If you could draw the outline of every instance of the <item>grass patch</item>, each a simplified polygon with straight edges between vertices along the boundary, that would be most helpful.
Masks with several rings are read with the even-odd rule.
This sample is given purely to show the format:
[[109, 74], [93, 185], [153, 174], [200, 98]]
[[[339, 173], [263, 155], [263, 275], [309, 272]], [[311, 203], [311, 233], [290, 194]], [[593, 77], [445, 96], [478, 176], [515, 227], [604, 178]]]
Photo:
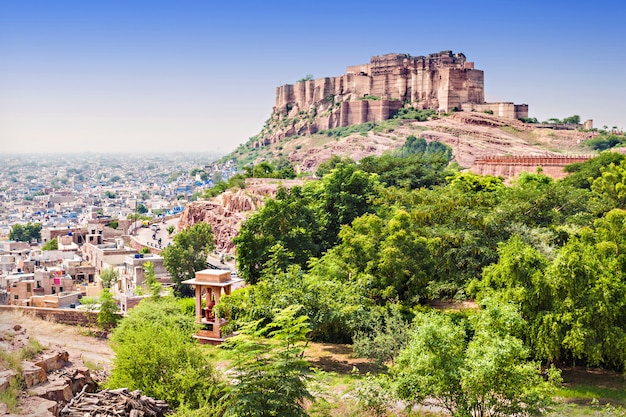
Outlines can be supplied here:
[[7, 407], [7, 411], [12, 414], [16, 414], [20, 412], [19, 405], [19, 394], [20, 390], [18, 387], [17, 378], [14, 377], [10, 380], [8, 388], [1, 392], [0, 393], [0, 402], [4, 403]]
[[626, 406], [626, 392], [622, 389], [618, 389], [594, 386], [575, 386], [571, 387], [563, 387], [556, 391], [556, 396], [564, 399], [567, 401], [585, 402], [586, 400], [590, 402], [595, 399], [605, 403], [609, 402], [615, 404]]

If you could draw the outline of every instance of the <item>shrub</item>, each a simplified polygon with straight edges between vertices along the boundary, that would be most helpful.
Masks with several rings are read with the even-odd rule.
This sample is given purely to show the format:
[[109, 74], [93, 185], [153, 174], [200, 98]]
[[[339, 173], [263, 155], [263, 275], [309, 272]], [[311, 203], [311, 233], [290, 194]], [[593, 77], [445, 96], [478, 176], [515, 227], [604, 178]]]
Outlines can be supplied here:
[[144, 300], [129, 312], [111, 335], [111, 345], [115, 353], [111, 375], [107, 384], [111, 388], [125, 387], [131, 390], [140, 389], [143, 394], [164, 400], [172, 407], [182, 406], [192, 409], [214, 402], [223, 395], [224, 388], [209, 360], [192, 336], [195, 329], [194, 317], [184, 314], [175, 299], [166, 297], [157, 300]]

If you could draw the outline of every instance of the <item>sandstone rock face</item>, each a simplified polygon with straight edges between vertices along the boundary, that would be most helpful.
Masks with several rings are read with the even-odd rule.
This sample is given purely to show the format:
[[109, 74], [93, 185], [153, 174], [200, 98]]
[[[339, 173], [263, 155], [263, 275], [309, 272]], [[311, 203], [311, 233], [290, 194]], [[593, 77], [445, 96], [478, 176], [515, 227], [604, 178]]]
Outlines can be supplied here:
[[38, 366], [30, 362], [22, 361], [22, 373], [24, 381], [26, 388], [29, 388], [47, 381], [47, 375], [45, 370]]
[[61, 351], [59, 352], [46, 353], [43, 358], [35, 363], [35, 365], [43, 369], [46, 373], [49, 372], [60, 369], [67, 365], [69, 360], [69, 355], [67, 351]]
[[227, 191], [210, 201], [194, 202], [187, 205], [178, 222], [177, 230], [182, 230], [200, 221], [210, 223], [214, 234], [216, 251], [234, 253], [234, 246], [232, 240], [237, 234], [241, 224], [245, 219], [248, 213], [255, 211], [261, 207], [265, 198], [275, 196], [277, 190], [280, 185], [288, 188], [294, 185], [302, 184], [301, 180], [252, 179], [251, 179], [246, 181], [246, 188], [238, 191]]

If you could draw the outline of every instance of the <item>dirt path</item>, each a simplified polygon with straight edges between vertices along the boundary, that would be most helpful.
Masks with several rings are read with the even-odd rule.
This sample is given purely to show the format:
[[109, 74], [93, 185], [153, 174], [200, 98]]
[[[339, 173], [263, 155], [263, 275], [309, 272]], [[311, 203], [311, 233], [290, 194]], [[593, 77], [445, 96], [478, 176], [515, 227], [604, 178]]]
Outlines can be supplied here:
[[4, 334], [18, 324], [24, 328], [29, 336], [36, 339], [45, 348], [59, 348], [67, 351], [72, 362], [82, 362], [88, 367], [109, 370], [114, 355], [106, 339], [89, 336], [88, 329], [74, 326], [64, 325], [43, 320], [18, 311], [0, 311], [0, 333]]

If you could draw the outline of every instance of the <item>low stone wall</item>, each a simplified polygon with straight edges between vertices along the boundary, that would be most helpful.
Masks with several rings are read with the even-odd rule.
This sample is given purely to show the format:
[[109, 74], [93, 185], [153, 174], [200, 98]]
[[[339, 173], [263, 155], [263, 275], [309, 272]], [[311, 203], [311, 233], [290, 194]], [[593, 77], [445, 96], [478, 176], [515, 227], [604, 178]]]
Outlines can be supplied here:
[[35, 307], [9, 306], [0, 306], [0, 312], [11, 310], [19, 310], [26, 313], [44, 320], [65, 324], [74, 325], [87, 325], [97, 322], [97, 313], [70, 309], [41, 308]]

